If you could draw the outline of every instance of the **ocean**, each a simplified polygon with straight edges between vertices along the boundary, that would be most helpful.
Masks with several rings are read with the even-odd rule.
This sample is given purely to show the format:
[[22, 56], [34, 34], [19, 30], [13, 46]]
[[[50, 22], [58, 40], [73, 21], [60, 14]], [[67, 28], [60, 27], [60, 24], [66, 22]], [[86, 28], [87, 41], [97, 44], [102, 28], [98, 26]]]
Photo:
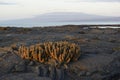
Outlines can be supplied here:
[[42, 27], [55, 26], [69, 25], [120, 25], [120, 21], [114, 22], [115, 21], [109, 22], [100, 22], [96, 21], [98, 22], [93, 21], [95, 22], [46, 22], [32, 23], [19, 23], [15, 24], [9, 23], [10, 24], [6, 23], [3, 23], [5, 24], [0, 23], [0, 26], [5, 27]]

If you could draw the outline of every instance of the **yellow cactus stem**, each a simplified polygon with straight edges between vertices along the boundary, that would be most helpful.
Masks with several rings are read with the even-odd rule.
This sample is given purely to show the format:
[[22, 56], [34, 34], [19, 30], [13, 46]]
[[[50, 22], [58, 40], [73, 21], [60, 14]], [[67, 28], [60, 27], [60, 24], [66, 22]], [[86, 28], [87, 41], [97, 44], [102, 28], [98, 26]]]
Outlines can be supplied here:
[[66, 63], [69, 63], [71, 59], [72, 58], [68, 58], [66, 61]]
[[29, 59], [29, 55], [28, 57], [29, 53], [29, 49], [30, 48], [26, 47], [26, 59]]
[[55, 48], [53, 54], [54, 52], [54, 57], [57, 61], [57, 57], [56, 50]]
[[73, 61], [77, 61], [80, 56], [80, 54], [75, 54], [72, 58]]
[[51, 48], [49, 43], [48, 45], [48, 52], [50, 55], [51, 52]]
[[22, 53], [22, 46], [20, 46], [18, 50], [18, 55], [21, 55]]
[[25, 52], [26, 56], [25, 54], [26, 60], [27, 58], [28, 51], [26, 46], [25, 50], [26, 48]]
[[43, 54], [39, 51], [38, 57], [38, 61], [41, 62], [41, 54]]
[[53, 58], [54, 58], [54, 56], [53, 52], [51, 52], [50, 57]]
[[48, 56], [50, 54], [49, 51], [48, 46], [45, 46], [45, 52]]
[[58, 60], [60, 61], [60, 64], [63, 60], [62, 59], [62, 54], [61, 55], [60, 53], [59, 58]]
[[33, 59], [36, 60], [38, 59], [37, 54], [38, 53], [33, 53], [35, 54], [31, 54], [33, 55]]

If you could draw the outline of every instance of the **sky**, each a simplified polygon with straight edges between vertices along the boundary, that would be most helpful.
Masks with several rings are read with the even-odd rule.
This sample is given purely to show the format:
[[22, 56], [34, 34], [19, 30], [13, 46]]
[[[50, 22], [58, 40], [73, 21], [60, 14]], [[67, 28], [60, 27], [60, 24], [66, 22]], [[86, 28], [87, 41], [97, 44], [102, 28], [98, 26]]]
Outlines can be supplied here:
[[41, 14], [55, 12], [80, 12], [90, 14], [100, 15], [109, 16], [115, 16], [120, 17], [120, 0], [0, 0], [0, 21], [9, 20], [20, 19], [27, 18], [31, 18]]

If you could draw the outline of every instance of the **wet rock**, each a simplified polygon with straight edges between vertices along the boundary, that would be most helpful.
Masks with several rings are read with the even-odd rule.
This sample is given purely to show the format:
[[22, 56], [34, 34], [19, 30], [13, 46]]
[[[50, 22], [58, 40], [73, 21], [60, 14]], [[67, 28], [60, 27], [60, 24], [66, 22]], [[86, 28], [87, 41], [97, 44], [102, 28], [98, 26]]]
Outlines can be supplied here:
[[49, 66], [49, 77], [53, 80], [55, 80], [56, 76], [56, 72], [55, 67], [51, 66], [50, 68]]
[[10, 73], [13, 72], [14, 66], [16, 65], [12, 64], [11, 66], [7, 68], [6, 73]]
[[115, 72], [117, 71], [110, 73], [112, 74], [105, 75], [103, 76], [103, 80], [119, 80], [120, 78], [120, 72]]
[[52, 80], [50, 78], [46, 77], [39, 77], [37, 76], [33, 73], [21, 73], [17, 74], [12, 74], [6, 75], [2, 77], [0, 77], [0, 80]]
[[20, 65], [21, 65], [25, 66], [26, 64], [25, 60], [21, 60], [19, 64]]
[[78, 75], [79, 76], [83, 76], [87, 73], [85, 71], [81, 71]]
[[25, 72], [26, 70], [26, 65], [24, 60], [22, 60], [19, 62], [20, 63], [15, 65], [15, 69], [12, 71], [19, 72]]
[[38, 67], [39, 73], [38, 75], [42, 77], [43, 75], [44, 77], [44, 71], [43, 66], [40, 66]]
[[97, 74], [94, 74], [90, 77], [94, 80], [102, 80], [102, 76], [100, 74], [96, 73]]
[[44, 70], [43, 75], [44, 77], [48, 77], [49, 75], [49, 71], [48, 67], [43, 67], [42, 69]]
[[89, 27], [83, 27], [84, 30], [89, 29]]
[[42, 65], [38, 66], [35, 67], [35, 72], [38, 76], [43, 77], [48, 77], [52, 79], [53, 80], [63, 80], [64, 78], [64, 70], [62, 69], [55, 68], [54, 66]]
[[40, 73], [40, 68], [41, 67], [37, 66], [36, 65], [34, 73], [35, 72], [39, 77]]
[[94, 80], [92, 78], [88, 77], [81, 77], [78, 79], [75, 80]]
[[26, 66], [22, 65], [16, 65], [15, 67], [15, 71], [18, 72], [25, 72], [26, 70]]
[[90, 72], [86, 72], [86, 76], [89, 76], [93, 73]]
[[56, 80], [63, 80], [64, 78], [64, 71], [65, 70], [61, 69], [56, 68]]
[[120, 57], [120, 51], [115, 51], [112, 53], [113, 55], [114, 56]]
[[81, 34], [85, 34], [85, 32], [83, 31], [81, 31], [77, 33]]
[[36, 63], [34, 61], [29, 61], [31, 62], [27, 65], [32, 66]]
[[115, 43], [117, 40], [113, 38], [110, 38], [108, 41], [112, 43]]
[[40, 65], [35, 67], [35, 71], [34, 71], [38, 76], [43, 77], [48, 77], [48, 67], [45, 65]]
[[26, 64], [24, 65], [28, 65], [31, 61], [32, 60], [25, 59], [22, 61]]

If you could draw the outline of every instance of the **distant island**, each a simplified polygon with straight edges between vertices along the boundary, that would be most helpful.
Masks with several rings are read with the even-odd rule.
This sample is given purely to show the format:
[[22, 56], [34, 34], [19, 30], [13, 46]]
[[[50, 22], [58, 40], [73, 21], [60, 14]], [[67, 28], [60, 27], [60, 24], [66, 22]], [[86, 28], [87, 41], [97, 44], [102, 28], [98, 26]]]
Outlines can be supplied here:
[[108, 16], [104, 16], [89, 14], [77, 12], [52, 12], [54, 13], [49, 13], [38, 15], [32, 18], [19, 19], [15, 20], [0, 21], [0, 25], [4, 25], [7, 26], [11, 25], [16, 26], [21, 26], [19, 25], [24, 26], [28, 26], [26, 25], [31, 26], [49, 26], [62, 25], [66, 25], [71, 24], [75, 25], [86, 24], [120, 24], [120, 17]]

